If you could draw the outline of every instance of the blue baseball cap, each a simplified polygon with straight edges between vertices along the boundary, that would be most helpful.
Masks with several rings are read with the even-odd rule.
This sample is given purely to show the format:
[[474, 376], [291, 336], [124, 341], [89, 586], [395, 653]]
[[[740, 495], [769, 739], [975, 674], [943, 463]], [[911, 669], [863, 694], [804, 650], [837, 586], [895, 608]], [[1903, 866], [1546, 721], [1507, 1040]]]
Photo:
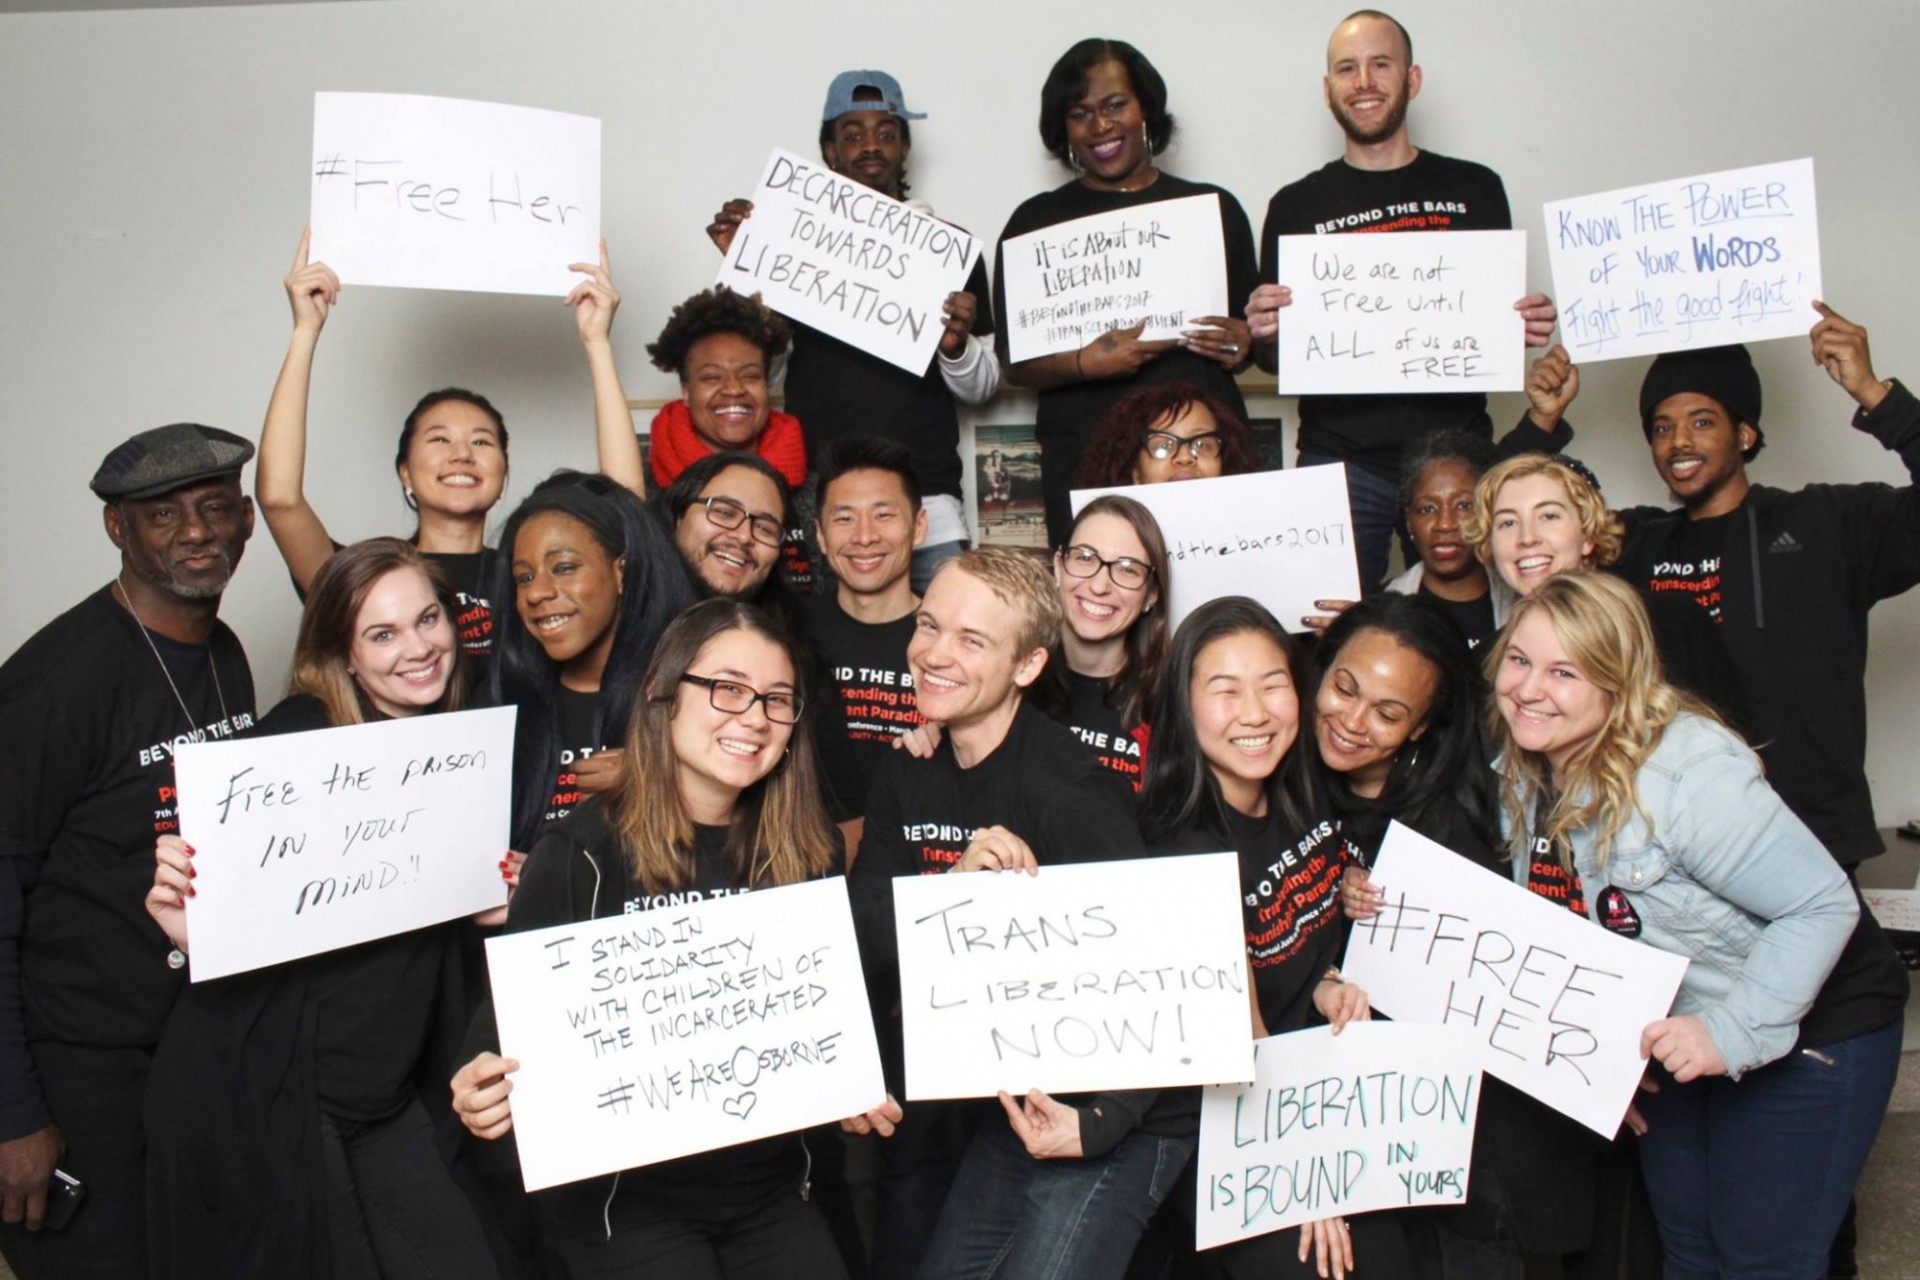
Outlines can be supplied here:
[[[822, 122], [830, 122], [849, 112], [868, 110], [883, 110], [904, 120], [920, 120], [926, 118], [925, 114], [906, 109], [903, 92], [897, 80], [886, 72], [875, 70], [854, 70], [840, 73], [831, 83], [823, 110]], [[863, 98], [857, 96], [863, 92], [869, 96]]]

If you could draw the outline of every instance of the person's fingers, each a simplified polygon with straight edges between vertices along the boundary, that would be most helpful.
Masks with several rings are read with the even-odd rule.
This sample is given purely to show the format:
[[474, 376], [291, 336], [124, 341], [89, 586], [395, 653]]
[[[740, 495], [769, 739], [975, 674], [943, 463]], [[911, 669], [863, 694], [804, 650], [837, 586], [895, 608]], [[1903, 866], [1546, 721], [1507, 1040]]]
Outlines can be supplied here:
[[43, 1184], [40, 1189], [28, 1194], [25, 1200], [24, 1226], [29, 1231], [40, 1231], [44, 1225], [48, 1200], [48, 1188]]
[[[311, 225], [304, 228], [290, 274], [297, 273], [308, 265], [311, 237]], [[18, 1221], [16, 1217], [7, 1221]]]
[[1840, 319], [1840, 315], [1822, 301], [1816, 300], [1811, 303], [1813, 307], [1824, 319]]
[[610, 260], [607, 240], [603, 236], [599, 243], [599, 267], [602, 273], [610, 276]]
[[1302, 1225], [1300, 1229], [1300, 1241], [1297, 1256], [1298, 1262], [1306, 1263], [1312, 1255], [1315, 1242], [1314, 1224], [1310, 1222]]
[[1008, 1093], [1001, 1091], [998, 1096], [1011, 1128], [1015, 1134], [1031, 1153], [1035, 1134], [1034, 1126], [1016, 1100]]

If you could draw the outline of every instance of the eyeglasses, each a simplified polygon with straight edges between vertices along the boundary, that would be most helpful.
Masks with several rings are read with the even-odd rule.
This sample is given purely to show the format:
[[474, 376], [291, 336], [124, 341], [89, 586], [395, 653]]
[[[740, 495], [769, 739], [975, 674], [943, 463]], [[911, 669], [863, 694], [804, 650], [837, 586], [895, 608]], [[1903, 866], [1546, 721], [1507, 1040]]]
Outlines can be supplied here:
[[727, 714], [746, 714], [756, 702], [763, 703], [768, 720], [777, 723], [791, 725], [797, 723], [802, 709], [802, 699], [794, 693], [777, 691], [763, 693], [739, 682], [689, 674], [679, 677], [682, 682], [706, 688], [712, 708]]
[[1061, 563], [1066, 572], [1077, 578], [1093, 578], [1104, 567], [1115, 587], [1136, 591], [1146, 586], [1154, 575], [1153, 567], [1144, 561], [1125, 556], [1106, 560], [1091, 546], [1077, 544], [1063, 548], [1059, 554]]
[[721, 529], [732, 531], [746, 524], [750, 525], [751, 540], [776, 548], [782, 545], [784, 533], [781, 523], [770, 515], [750, 515], [746, 508], [734, 499], [721, 496], [714, 496], [699, 500], [704, 507], [708, 521]]
[[1222, 452], [1222, 436], [1217, 433], [1207, 433], [1192, 437], [1181, 437], [1167, 432], [1155, 431], [1146, 434], [1143, 445], [1151, 457], [1159, 462], [1176, 458], [1183, 449], [1195, 461], [1217, 459]]

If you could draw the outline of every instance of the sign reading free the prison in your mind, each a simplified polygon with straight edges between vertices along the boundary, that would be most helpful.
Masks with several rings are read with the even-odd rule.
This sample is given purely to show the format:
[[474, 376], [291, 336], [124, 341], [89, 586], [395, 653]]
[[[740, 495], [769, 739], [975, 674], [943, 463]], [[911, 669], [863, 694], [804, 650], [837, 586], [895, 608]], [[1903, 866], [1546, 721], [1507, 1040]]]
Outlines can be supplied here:
[[1813, 161], [1804, 159], [1653, 183], [1548, 203], [1543, 210], [1563, 342], [1576, 361], [1588, 362], [1784, 337], [1802, 337], [1818, 318], [1810, 303], [1823, 296]]
[[312, 260], [329, 264], [346, 284], [565, 296], [578, 281], [568, 264], [598, 261], [601, 232], [601, 123], [598, 119], [533, 108], [417, 95], [321, 92], [315, 95], [310, 214]]
[[492, 938], [486, 944], [502, 1054], [519, 1061], [511, 1103], [523, 1179], [528, 1191], [823, 1124], [879, 1105], [886, 1095], [844, 879], [836, 878], [705, 899], [696, 892], [652, 909]]
[[500, 708], [421, 716], [301, 733], [182, 745], [174, 759], [182, 838], [195, 849], [196, 895], [188, 904], [190, 978], [197, 982], [358, 943], [502, 906], [507, 896], [497, 865], [508, 848], [514, 711]]
[[1045, 866], [1037, 874], [982, 872], [899, 878], [894, 883], [908, 1100], [979, 1097], [1038, 1088], [1052, 1093], [1160, 1087], [1252, 1079], [1252, 1038], [1236, 856], [1222, 853]]
[[763, 170], [753, 198], [753, 214], [739, 225], [716, 282], [742, 295], [758, 293], [769, 308], [917, 375], [927, 371], [944, 330], [944, 303], [949, 294], [963, 289], [982, 249], [971, 234], [785, 150], [775, 149]]

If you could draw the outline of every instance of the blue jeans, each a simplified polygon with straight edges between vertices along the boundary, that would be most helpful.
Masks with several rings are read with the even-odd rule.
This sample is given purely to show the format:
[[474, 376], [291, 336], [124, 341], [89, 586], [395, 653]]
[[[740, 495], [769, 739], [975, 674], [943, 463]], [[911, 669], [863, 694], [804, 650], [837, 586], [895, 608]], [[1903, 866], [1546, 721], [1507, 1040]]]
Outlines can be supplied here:
[[1804, 1280], [1827, 1276], [1828, 1252], [1881, 1123], [1898, 1068], [1903, 1027], [1897, 1020], [1886, 1028], [1818, 1049], [1802, 1049], [1735, 1082], [1717, 1076], [1679, 1086], [1659, 1071], [1661, 1092], [1638, 1096], [1649, 1130], [1640, 1140], [1642, 1166], [1665, 1253], [1665, 1280], [1762, 1280]]
[[[1391, 541], [1399, 529], [1404, 561], [1410, 566], [1418, 561], [1418, 555], [1404, 529], [1397, 484], [1356, 465], [1345, 463], [1346, 475], [1356, 555], [1363, 594], [1372, 594], [1387, 578]], [[1298, 466], [1338, 464], [1343, 460], [1330, 456], [1303, 452], [1298, 455]]]
[[1028, 1154], [1003, 1117], [987, 1117], [972, 1138], [919, 1272], [921, 1280], [1114, 1280], [1124, 1275], [1142, 1232], [1178, 1178], [1193, 1151], [1194, 1141], [1132, 1132], [1105, 1158], [1037, 1160]]

